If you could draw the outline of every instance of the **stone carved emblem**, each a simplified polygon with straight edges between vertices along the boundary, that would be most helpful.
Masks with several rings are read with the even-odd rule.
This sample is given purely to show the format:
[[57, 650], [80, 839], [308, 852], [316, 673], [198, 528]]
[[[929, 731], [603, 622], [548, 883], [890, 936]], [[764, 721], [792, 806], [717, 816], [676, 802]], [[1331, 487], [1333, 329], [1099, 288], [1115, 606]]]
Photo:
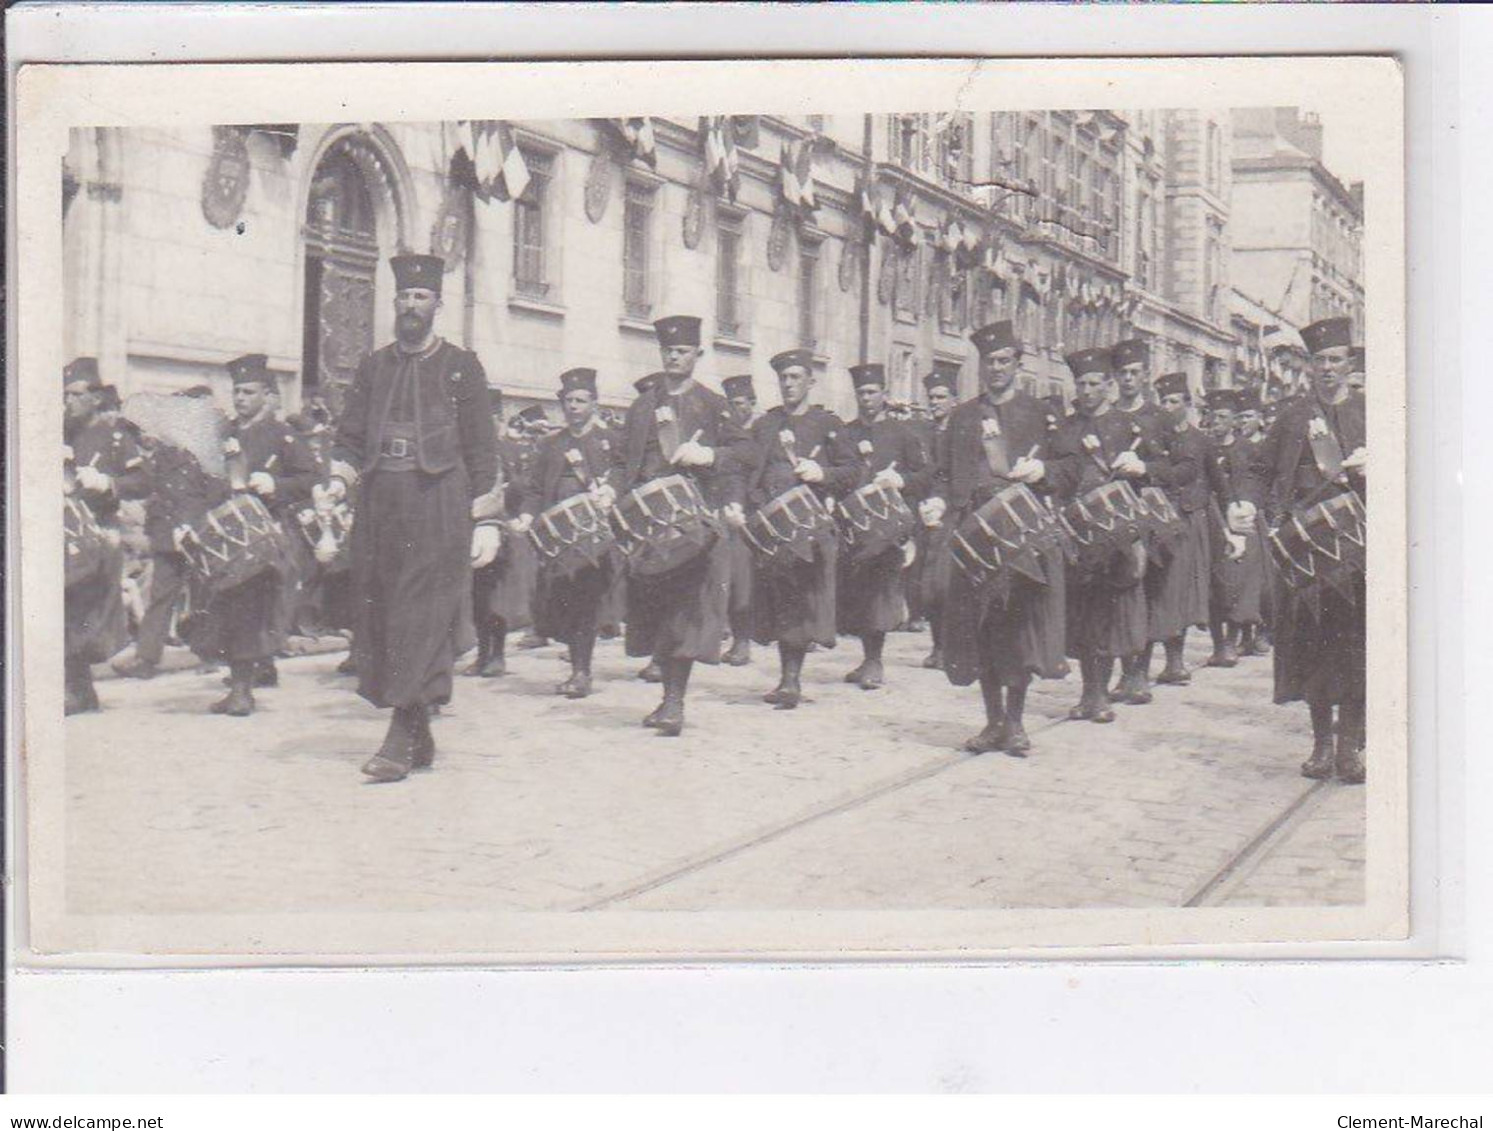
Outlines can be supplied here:
[[249, 190], [251, 168], [244, 128], [236, 126], [213, 126], [214, 151], [204, 177], [201, 196], [203, 213], [210, 224], [219, 229], [230, 228], [238, 221]]

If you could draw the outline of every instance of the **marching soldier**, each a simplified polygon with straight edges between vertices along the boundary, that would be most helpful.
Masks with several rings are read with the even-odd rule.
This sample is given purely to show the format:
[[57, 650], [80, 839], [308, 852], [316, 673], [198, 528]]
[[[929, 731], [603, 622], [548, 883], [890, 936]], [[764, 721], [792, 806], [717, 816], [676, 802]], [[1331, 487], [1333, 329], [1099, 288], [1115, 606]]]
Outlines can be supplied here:
[[1187, 374], [1177, 372], [1161, 375], [1154, 384], [1159, 400], [1157, 412], [1162, 428], [1160, 437], [1142, 441], [1139, 451], [1147, 467], [1144, 483], [1163, 488], [1182, 521], [1182, 528], [1173, 545], [1170, 558], [1158, 568], [1148, 568], [1146, 583], [1148, 641], [1135, 670], [1136, 689], [1143, 692], [1148, 687], [1151, 655], [1157, 642], [1164, 647], [1165, 664], [1155, 681], [1161, 685], [1186, 685], [1192, 677], [1184, 662], [1185, 636], [1190, 625], [1208, 625], [1211, 572], [1211, 541], [1209, 529], [1210, 484], [1207, 475], [1208, 442], [1204, 433], [1189, 420], [1192, 403]]
[[144, 458], [132, 432], [101, 417], [99, 410], [106, 400], [96, 358], [80, 356], [63, 369], [65, 465], [69, 470], [70, 491], [88, 507], [105, 537], [100, 568], [89, 577], [65, 588], [64, 650], [65, 658], [65, 715], [101, 709], [92, 679], [91, 664], [108, 661], [126, 645], [128, 628], [121, 583], [123, 556], [117, 529], [119, 505], [122, 499], [141, 498], [147, 493], [149, 478]]
[[[848, 554], [841, 557], [837, 599], [840, 632], [861, 637], [863, 661], [844, 676], [844, 681], [869, 691], [884, 686], [883, 650], [886, 634], [906, 619], [904, 568], [907, 562], [904, 546], [892, 546], [864, 563], [852, 563]], [[854, 366], [849, 369], [858, 405], [858, 416], [845, 427], [844, 434], [857, 459], [859, 468], [858, 487], [874, 483], [900, 492], [915, 502], [931, 479], [922, 445], [910, 424], [890, 418], [885, 411], [886, 382], [884, 365], [873, 363]]]
[[[506, 644], [509, 631], [530, 626], [538, 576], [538, 561], [528, 537], [503, 537], [496, 560], [472, 572], [473, 623], [479, 652], [464, 674], [492, 678], [506, 675]], [[497, 438], [500, 472], [495, 498], [485, 503], [485, 509], [505, 515], [517, 515], [528, 493], [535, 455], [533, 442], [501, 428], [503, 396], [499, 387], [489, 385], [488, 394]], [[524, 413], [539, 408], [531, 405]]]
[[[667, 374], [661, 370], [641, 377], [633, 383], [639, 399], [649, 392], [651, 388], [666, 379]], [[638, 677], [645, 682], [658, 684], [663, 680], [662, 671], [658, 663], [651, 657], [638, 673]], [[614, 593], [613, 601], [608, 602], [622, 609], [625, 617], [627, 586], [625, 571], [620, 571], [621, 588], [620, 595]], [[624, 420], [623, 431], [627, 427]]]
[[[985, 726], [963, 745], [972, 754], [999, 750], [1023, 758], [1032, 747], [1023, 725], [1024, 702], [1033, 675], [1059, 679], [1068, 669], [1064, 658], [1065, 566], [1063, 546], [1055, 542], [1011, 573], [1005, 592], [975, 591], [959, 569], [950, 569], [947, 601], [943, 610], [944, 671], [956, 687], [979, 681], [985, 709]], [[970, 337], [978, 353], [981, 395], [952, 409], [939, 453], [934, 492], [919, 508], [925, 522], [941, 521], [952, 530], [1002, 489], [1023, 483], [1039, 494], [1070, 492], [1076, 479], [1075, 456], [1051, 450], [1059, 423], [1040, 401], [1015, 386], [1022, 351], [1010, 321], [983, 326]]]
[[[533, 472], [514, 527], [514, 535], [525, 539], [536, 515], [568, 498], [588, 493], [604, 515], [615, 503], [616, 439], [597, 414], [597, 375], [594, 369], [576, 368], [560, 375], [560, 402], [567, 426], [540, 442]], [[574, 699], [586, 698], [592, 692], [592, 661], [604, 601], [612, 587], [617, 564], [609, 551], [595, 565], [564, 572], [552, 563], [545, 568], [535, 626], [538, 635], [562, 641], [569, 649], [571, 676], [556, 688], [556, 693]]]
[[[1253, 493], [1244, 496], [1256, 505], [1258, 512], [1258, 528], [1262, 538], [1265, 530], [1265, 495], [1268, 482], [1267, 469], [1262, 466], [1262, 456], [1267, 435], [1263, 422], [1263, 415], [1253, 391], [1243, 397], [1234, 418], [1236, 439], [1247, 455], [1247, 489]], [[1257, 625], [1246, 625], [1239, 649], [1241, 656], [1263, 656], [1270, 652], [1268, 637], [1272, 622], [1274, 602], [1273, 579], [1274, 566], [1268, 551], [1262, 544], [1261, 563], [1262, 580], [1260, 596], [1260, 619]]]
[[[851, 487], [859, 476], [852, 453], [845, 446], [843, 422], [832, 412], [807, 400], [814, 383], [811, 350], [791, 349], [775, 355], [770, 363], [777, 373], [782, 404], [766, 412], [751, 428], [756, 460], [747, 488], [748, 505], [757, 510], [800, 484], [807, 484], [822, 501]], [[836, 642], [836, 585], [838, 535], [831, 520], [813, 535], [807, 558], [785, 552], [784, 559], [759, 563], [754, 581], [756, 640], [762, 644], [777, 643], [780, 657], [780, 683], [763, 698], [778, 709], [795, 709], [802, 700], [801, 670], [811, 643], [830, 649]]]
[[396, 341], [371, 353], [360, 366], [340, 421], [325, 498], [335, 499], [356, 488], [359, 497], [351, 544], [355, 599], [354, 648], [360, 695], [376, 706], [394, 708], [382, 747], [362, 769], [375, 783], [402, 780], [412, 768], [430, 766], [436, 750], [429, 724], [430, 707], [449, 701], [463, 599], [472, 571], [493, 561], [499, 548], [498, 516], [473, 502], [489, 495], [497, 479], [498, 459], [485, 375], [477, 356], [442, 339], [433, 328], [442, 288], [443, 260], [432, 255], [399, 255], [390, 260], [395, 277]]
[[[1140, 541], [1120, 549], [1099, 568], [1088, 574], [1075, 573], [1067, 585], [1066, 630], [1068, 655], [1079, 662], [1082, 682], [1081, 700], [1069, 711], [1069, 718], [1109, 724], [1115, 717], [1107, 696], [1108, 681], [1115, 657], [1133, 656], [1143, 651], [1147, 633], [1146, 599], [1142, 581], [1145, 569], [1145, 546]], [[1073, 462], [1071, 490], [1060, 493], [1076, 498], [1112, 478], [1141, 479], [1148, 468], [1135, 449], [1142, 432], [1134, 418], [1110, 406], [1113, 381], [1110, 350], [1096, 348], [1077, 351], [1065, 357], [1075, 380], [1075, 410], [1063, 423], [1053, 441], [1053, 452]]]
[[[285, 538], [281, 563], [234, 587], [210, 594], [188, 622], [188, 643], [198, 656], [207, 661], [227, 661], [229, 694], [210, 705], [213, 713], [243, 718], [254, 711], [253, 687], [278, 684], [273, 657], [284, 642], [294, 614], [298, 580], [291, 545]], [[294, 511], [309, 495], [318, 474], [313, 454], [292, 428], [274, 416], [270, 392], [275, 384], [264, 354], [248, 354], [226, 363], [232, 381], [235, 418], [225, 441], [231, 489], [252, 491], [283, 524], [295, 522]]]
[[[1302, 767], [1303, 776], [1319, 780], [1336, 775], [1344, 783], [1359, 784], [1365, 779], [1366, 588], [1361, 576], [1350, 598], [1324, 587], [1319, 607], [1311, 607], [1280, 587], [1274, 638], [1274, 700], [1280, 704], [1305, 699], [1310, 711], [1314, 742], [1312, 754]], [[1347, 385], [1351, 345], [1349, 318], [1328, 318], [1305, 327], [1300, 334], [1311, 356], [1311, 391], [1283, 405], [1260, 458], [1268, 477], [1266, 509], [1268, 527], [1273, 531], [1289, 518], [1293, 509], [1311, 506], [1350, 486], [1361, 493], [1365, 490], [1366, 425], [1364, 396]]]
[[[708, 506], [721, 508], [724, 521], [738, 528], [745, 521], [741, 509], [743, 475], [750, 461], [750, 440], [734, 422], [725, 398], [694, 381], [693, 372], [700, 355], [700, 319], [689, 316], [670, 316], [655, 322], [664, 372], [628, 409], [618, 496], [649, 482], [677, 474], [693, 480]], [[729, 541], [720, 536], [701, 554], [677, 567], [655, 575], [628, 574], [626, 650], [630, 656], [651, 656], [658, 666], [664, 689], [662, 703], [642, 721], [664, 736], [678, 736], [684, 727], [684, 700], [694, 663], [718, 664], [726, 625], [730, 564]]]
[[[752, 633], [753, 583], [753, 564], [751, 551], [740, 531], [732, 531], [729, 536], [731, 551], [731, 572], [728, 614], [732, 643], [723, 661], [731, 666], [743, 666], [749, 663]], [[727, 377], [721, 383], [735, 422], [742, 430], [750, 433], [760, 416], [757, 411], [757, 399], [750, 374]]]
[[[918, 589], [918, 612], [928, 623], [932, 640], [931, 651], [922, 663], [925, 669], [940, 670], [943, 666], [943, 615], [952, 565], [948, 550], [951, 527], [940, 520], [936, 525], [920, 524], [917, 536], [917, 561], [914, 566], [913, 578]], [[922, 438], [930, 466], [934, 471], [943, 466], [950, 416], [957, 402], [956, 378], [934, 370], [923, 378], [929, 416]]]
[[1211, 416], [1209, 476], [1217, 507], [1209, 522], [1213, 540], [1210, 630], [1214, 650], [1206, 665], [1227, 668], [1235, 666], [1246, 642], [1254, 637], [1261, 615], [1261, 594], [1264, 583], [1264, 546], [1258, 529], [1264, 493], [1254, 465], [1254, 451], [1235, 433], [1234, 420], [1244, 401], [1238, 390], [1220, 388], [1207, 396]]

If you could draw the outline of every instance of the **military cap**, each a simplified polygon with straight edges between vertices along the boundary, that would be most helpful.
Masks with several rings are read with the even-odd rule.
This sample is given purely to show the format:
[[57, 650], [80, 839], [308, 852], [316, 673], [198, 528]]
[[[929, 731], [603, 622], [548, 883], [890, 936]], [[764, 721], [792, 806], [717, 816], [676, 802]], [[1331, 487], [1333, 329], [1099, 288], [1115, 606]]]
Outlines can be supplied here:
[[1012, 321], [1006, 320], [988, 324], [977, 329], [970, 335], [970, 340], [981, 356], [1006, 348], [1020, 348], [1020, 343], [1016, 337]]
[[1347, 317], [1333, 317], [1314, 322], [1302, 329], [1300, 335], [1309, 354], [1316, 354], [1330, 348], [1351, 346], [1351, 319]]
[[254, 353], [240, 356], [227, 362], [226, 366], [233, 385], [256, 383], [267, 385], [273, 384], [274, 379], [268, 370], [268, 357], [262, 353]]
[[1190, 397], [1190, 389], [1187, 375], [1182, 372], [1172, 372], [1159, 376], [1154, 383], [1158, 399], [1169, 395], [1180, 394]]
[[1065, 355], [1065, 360], [1075, 378], [1091, 372], [1109, 373], [1112, 362], [1111, 350], [1095, 347], [1072, 352]]
[[559, 379], [561, 395], [577, 389], [583, 389], [595, 395], [597, 391], [597, 373], [595, 369], [589, 368], [573, 368], [561, 374]]
[[866, 363], [850, 367], [849, 372], [851, 376], [853, 387], [858, 388], [869, 385], [878, 386], [884, 388], [886, 384], [885, 367], [882, 363]]
[[957, 391], [957, 378], [952, 375], [938, 371], [934, 371], [927, 374], [923, 379], [924, 390], [931, 393], [933, 389], [940, 387], [946, 388], [952, 392]]
[[80, 382], [86, 383], [89, 388], [97, 388], [102, 384], [97, 359], [93, 357], [79, 357], [66, 365], [63, 370], [64, 385]]
[[531, 427], [548, 424], [548, 417], [543, 406], [536, 404], [528, 406], [516, 413], [510, 421], [510, 425], [516, 425], [522, 427]]
[[401, 254], [392, 257], [390, 263], [395, 279], [396, 290], [425, 289], [439, 294], [442, 289], [445, 262], [440, 256], [425, 254]]
[[680, 345], [699, 347], [701, 340], [701, 321], [699, 317], [684, 315], [674, 315], [655, 320], [654, 327], [660, 345], [666, 347]]
[[774, 370], [781, 374], [788, 368], [797, 367], [812, 371], [813, 355], [811, 350], [804, 348], [795, 348], [780, 352], [770, 359], [770, 364]]
[[748, 397], [755, 398], [751, 375], [735, 375], [722, 379], [721, 383], [722, 391], [727, 398]]
[[1139, 363], [1143, 364], [1147, 362], [1149, 355], [1149, 348], [1145, 340], [1132, 338], [1123, 340], [1111, 347], [1112, 367], [1116, 369], [1122, 368], [1127, 365]]

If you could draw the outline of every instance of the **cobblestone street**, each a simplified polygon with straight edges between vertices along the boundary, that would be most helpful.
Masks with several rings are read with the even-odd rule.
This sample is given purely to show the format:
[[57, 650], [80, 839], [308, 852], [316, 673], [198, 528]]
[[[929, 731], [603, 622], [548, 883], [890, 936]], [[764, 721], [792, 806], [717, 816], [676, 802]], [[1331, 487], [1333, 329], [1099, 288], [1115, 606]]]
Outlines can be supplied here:
[[854, 642], [809, 657], [804, 707], [778, 713], [758, 699], [775, 682], [775, 654], [759, 647], [749, 668], [699, 669], [692, 686], [685, 735], [664, 740], [637, 724], [658, 699], [616, 642], [602, 643], [596, 658], [599, 694], [577, 705], [550, 693], [566, 671], [557, 646], [512, 654], [506, 679], [464, 680], [434, 727], [441, 751], [434, 770], [393, 786], [366, 786], [357, 768], [380, 739], [385, 717], [359, 700], [332, 653], [281, 660], [281, 687], [259, 693], [260, 711], [247, 721], [207, 716], [220, 677], [191, 671], [99, 685], [106, 711], [67, 720], [67, 900], [72, 913], [426, 910], [1071, 908], [1345, 904], [1363, 900], [1364, 791], [1303, 780], [1297, 769], [1310, 744], [1305, 709], [1270, 705], [1270, 659], [1248, 659], [1231, 672], [1201, 668], [1206, 643], [1194, 633], [1191, 688], [1158, 688], [1154, 705], [1123, 709], [1111, 727], [1065, 721], [1078, 680], [1036, 684], [1028, 704], [1033, 757], [965, 756], [956, 747], [980, 724], [979, 695], [918, 667], [927, 637], [895, 633], [888, 641], [888, 688], [868, 694], [839, 681], [859, 657]]

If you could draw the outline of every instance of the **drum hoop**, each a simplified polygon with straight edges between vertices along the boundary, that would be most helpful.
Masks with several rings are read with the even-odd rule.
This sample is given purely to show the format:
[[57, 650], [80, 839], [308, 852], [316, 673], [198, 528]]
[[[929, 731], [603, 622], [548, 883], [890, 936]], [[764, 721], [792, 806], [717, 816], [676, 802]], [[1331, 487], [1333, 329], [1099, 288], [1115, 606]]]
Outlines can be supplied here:
[[969, 543], [962, 533], [955, 533], [951, 543], [951, 552], [961, 550], [963, 554], [972, 559], [986, 572], [994, 572], [1000, 568], [1001, 560], [998, 549], [996, 552], [996, 559], [993, 563], [987, 559]]

